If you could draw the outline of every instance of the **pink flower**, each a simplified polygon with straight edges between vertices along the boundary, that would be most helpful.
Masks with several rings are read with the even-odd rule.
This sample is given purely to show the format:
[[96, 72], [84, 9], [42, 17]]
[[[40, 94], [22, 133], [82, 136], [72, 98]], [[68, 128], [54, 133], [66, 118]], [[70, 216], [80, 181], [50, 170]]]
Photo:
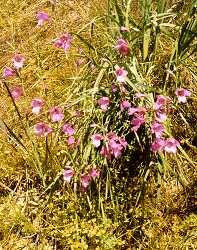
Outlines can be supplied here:
[[156, 121], [154, 121], [151, 127], [151, 133], [155, 133], [155, 135], [157, 138], [161, 137], [165, 129], [164, 130], [164, 126]]
[[74, 175], [74, 171], [70, 166], [66, 166], [63, 174], [63, 178], [65, 182], [70, 183], [72, 178]]
[[172, 138], [167, 138], [169, 139], [166, 139], [165, 143], [164, 150], [169, 153], [176, 153], [177, 149], [177, 148], [180, 144], [179, 143], [176, 139]]
[[129, 49], [128, 42], [126, 40], [122, 39], [118, 39], [116, 45], [113, 47], [120, 52], [119, 53], [123, 55], [124, 56], [128, 56], [130, 52], [130, 47]]
[[94, 181], [95, 179], [100, 177], [100, 170], [96, 168], [92, 168], [91, 170], [90, 168], [89, 175], [89, 176], [93, 178]]
[[109, 150], [109, 147], [108, 149], [105, 145], [103, 146], [102, 147], [100, 151], [100, 154], [104, 157], [109, 160], [111, 160], [112, 155], [111, 154]]
[[93, 136], [92, 134], [92, 138], [91, 136], [93, 144], [95, 147], [99, 147], [101, 143], [101, 141], [103, 138], [103, 136], [99, 134], [94, 134]]
[[62, 110], [61, 108], [56, 106], [56, 107], [51, 108], [49, 111], [51, 118], [53, 122], [57, 122], [62, 120], [64, 119], [64, 115]]
[[156, 119], [158, 122], [162, 122], [166, 120], [167, 119], [167, 115], [165, 109], [159, 109], [158, 111], [157, 109], [156, 115]]
[[76, 61], [75, 63], [78, 68], [86, 61], [82, 58], [81, 58], [77, 60]]
[[133, 117], [131, 121], [131, 125], [133, 125], [132, 130], [136, 132], [140, 127], [141, 125], [145, 123], [145, 120], [144, 115], [138, 115], [134, 117]]
[[43, 23], [49, 20], [49, 16], [48, 13], [44, 12], [40, 12], [36, 14], [36, 17], [38, 22], [37, 26], [41, 27], [42, 26], [45, 24]]
[[117, 89], [115, 85], [112, 85], [112, 93], [114, 93], [118, 90]]
[[17, 86], [15, 87], [11, 90], [11, 94], [14, 100], [18, 100], [20, 97], [24, 95], [24, 94], [23, 90], [21, 86]]
[[167, 96], [159, 95], [158, 95], [154, 106], [156, 110], [158, 110], [162, 108], [164, 108], [164, 107], [167, 103], [171, 102], [171, 98]]
[[102, 97], [98, 100], [98, 104], [99, 104], [101, 109], [103, 110], [101, 111], [107, 111], [108, 107], [110, 102], [108, 97]]
[[53, 131], [53, 129], [47, 124], [43, 122], [39, 122], [41, 123], [36, 123], [38, 124], [34, 125], [34, 131], [37, 136], [45, 137]]
[[11, 69], [13, 68], [6, 67], [3, 72], [3, 77], [7, 78], [10, 77], [17, 75], [16, 74], [15, 70]]
[[19, 54], [15, 54], [13, 58], [12, 59], [13, 64], [16, 69], [18, 69], [22, 68], [25, 61], [25, 57]]
[[73, 136], [69, 136], [69, 138], [67, 140], [68, 145], [73, 145], [75, 142], [75, 138]]
[[33, 98], [31, 102], [32, 112], [35, 114], [39, 114], [44, 104], [44, 101], [42, 99], [36, 98], [34, 100]]
[[54, 45], [56, 48], [63, 48], [65, 53], [66, 53], [69, 48], [70, 48], [72, 40], [73, 40], [73, 37], [68, 33], [63, 34], [60, 38], [59, 38], [55, 40]]
[[116, 78], [117, 76], [117, 81], [121, 83], [126, 81], [128, 72], [125, 70], [124, 71], [124, 67], [120, 68], [121, 67], [117, 66], [115, 72]]
[[191, 94], [191, 92], [189, 90], [181, 88], [177, 88], [179, 89], [176, 89], [175, 93], [178, 98], [178, 102], [181, 103], [186, 103], [187, 99], [186, 101], [186, 97], [190, 96]]
[[63, 132], [68, 136], [72, 136], [75, 132], [75, 131], [72, 126], [73, 125], [68, 124], [70, 123], [65, 123], [62, 128]]
[[161, 151], [164, 149], [165, 144], [165, 140], [161, 138], [156, 138], [152, 144], [151, 146], [151, 150], [154, 152]]
[[144, 115], [147, 110], [145, 109], [147, 108], [141, 107], [130, 107], [128, 110], [128, 114], [129, 116], [134, 114], [139, 115]]
[[90, 176], [88, 175], [82, 175], [81, 178], [81, 184], [84, 189], [87, 189], [89, 185], [90, 181]]
[[127, 109], [131, 107], [131, 105], [127, 100], [123, 100], [120, 104], [120, 108], [122, 112], [124, 109]]
[[129, 32], [129, 28], [122, 26], [120, 28], [121, 33], [122, 32]]

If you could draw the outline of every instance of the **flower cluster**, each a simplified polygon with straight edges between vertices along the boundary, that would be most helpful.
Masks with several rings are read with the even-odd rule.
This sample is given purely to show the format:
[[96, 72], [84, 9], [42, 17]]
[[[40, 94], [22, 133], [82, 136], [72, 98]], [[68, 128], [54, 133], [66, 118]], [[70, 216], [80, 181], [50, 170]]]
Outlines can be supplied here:
[[[86, 192], [89, 186], [91, 181], [95, 181], [97, 177], [98, 179], [100, 176], [100, 169], [93, 167], [85, 174], [81, 174], [80, 177], [80, 181], [81, 191]], [[75, 173], [74, 169], [70, 166], [66, 166], [63, 173], [63, 178], [65, 182], [70, 183], [75, 174]]]
[[126, 148], [128, 144], [127, 144], [126, 140], [122, 137], [118, 137], [114, 132], [110, 132], [105, 136], [100, 135], [102, 134], [96, 134], [92, 135], [92, 142], [94, 146], [98, 148], [101, 144], [101, 140], [102, 142], [102, 146], [100, 152], [100, 154], [109, 160], [113, 159], [111, 158], [113, 157], [117, 158], [121, 156], [123, 152]]
[[70, 47], [72, 42], [73, 38], [69, 33], [65, 33], [54, 41], [54, 46], [57, 48], [62, 48], [64, 51], [66, 53]]
[[118, 39], [116, 45], [114, 47], [120, 54], [124, 56], [128, 56], [130, 53], [130, 49], [127, 41], [123, 39], [119, 38], [121, 39]]
[[156, 100], [154, 104], [154, 108], [156, 112], [156, 116], [154, 121], [153, 122], [151, 127], [150, 132], [155, 135], [155, 138], [151, 146], [151, 149], [153, 152], [164, 151], [168, 153], [176, 153], [179, 143], [176, 139], [172, 138], [167, 138], [167, 140], [164, 136], [165, 128], [163, 124], [161, 123], [164, 122], [167, 118], [167, 107], [171, 102], [171, 98], [167, 96], [159, 95], [158, 95]]

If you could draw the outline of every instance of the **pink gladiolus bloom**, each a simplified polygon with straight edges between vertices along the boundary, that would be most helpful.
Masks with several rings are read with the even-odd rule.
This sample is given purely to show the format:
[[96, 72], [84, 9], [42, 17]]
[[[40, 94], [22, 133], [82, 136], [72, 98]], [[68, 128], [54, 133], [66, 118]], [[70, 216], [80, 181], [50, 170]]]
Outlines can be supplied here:
[[89, 185], [90, 181], [90, 176], [88, 175], [82, 175], [81, 178], [81, 184], [84, 189], [87, 189]]
[[133, 119], [131, 121], [132, 126], [133, 124], [132, 130], [136, 132], [140, 127], [141, 125], [145, 123], [145, 120], [144, 115], [139, 115], [135, 117], [133, 117]]
[[151, 150], [154, 152], [161, 151], [164, 149], [165, 144], [165, 140], [161, 138], [156, 138], [152, 144], [151, 146]]
[[63, 34], [60, 38], [59, 38], [55, 40], [54, 45], [56, 48], [63, 48], [65, 53], [66, 53], [69, 48], [70, 48], [72, 40], [73, 40], [73, 37], [68, 33]]
[[47, 124], [43, 122], [39, 122], [41, 123], [37, 123], [34, 127], [34, 131], [37, 136], [45, 137], [53, 131], [53, 129]]
[[178, 98], [178, 102], [181, 103], [186, 103], [187, 101], [186, 97], [190, 96], [191, 94], [191, 92], [190, 91], [186, 89], [180, 88], [181, 89], [176, 89], [176, 92], [175, 93]]
[[121, 33], [122, 32], [129, 32], [129, 28], [122, 26], [120, 28]]
[[124, 56], [128, 56], [130, 52], [130, 47], [129, 49], [128, 42], [126, 40], [122, 39], [118, 39], [118, 40], [115, 46], [114, 47], [115, 49], [119, 51], [119, 53], [123, 55]]
[[121, 68], [117, 66], [115, 72], [116, 78], [117, 76], [117, 81], [121, 83], [126, 81], [128, 73], [125, 69], [124, 71], [124, 67]]
[[134, 114], [138, 116], [139, 115], [144, 115], [147, 110], [146, 108], [142, 107], [135, 107], [137, 108], [133, 107], [130, 107], [128, 110], [128, 114], [129, 116]]
[[118, 90], [117, 89], [115, 85], [112, 85], [112, 93], [114, 93]]
[[65, 182], [70, 183], [72, 178], [74, 175], [74, 171], [70, 166], [66, 166], [63, 174], [63, 178]]
[[101, 143], [101, 141], [103, 138], [103, 136], [99, 134], [94, 134], [93, 136], [92, 134], [92, 138], [91, 136], [93, 144], [95, 147], [99, 147]]
[[165, 143], [164, 150], [169, 153], [176, 153], [177, 149], [178, 145], [179, 147], [179, 142], [175, 139], [173, 138], [170, 138], [166, 139]]
[[31, 101], [32, 112], [35, 114], [39, 114], [44, 104], [44, 101], [42, 99], [36, 98]]
[[110, 102], [108, 97], [102, 97], [98, 100], [98, 104], [99, 104], [101, 109], [103, 110], [101, 111], [107, 111], [108, 107]]
[[68, 145], [73, 145], [75, 142], [75, 140], [73, 136], [70, 136], [67, 141]]
[[36, 14], [36, 17], [38, 22], [37, 26], [40, 27], [44, 25], [44, 21], [45, 22], [49, 20], [49, 16], [48, 13], [44, 12], [40, 12]]
[[17, 75], [16, 74], [16, 73], [12, 68], [6, 67], [3, 72], [3, 77], [7, 78], [10, 77]]
[[94, 181], [95, 179], [100, 177], [100, 170], [96, 168], [92, 168], [89, 172], [90, 177], [94, 178], [93, 179]]
[[16, 69], [18, 69], [22, 68], [25, 61], [25, 57], [19, 54], [15, 54], [13, 58], [12, 59], [13, 64]]
[[109, 160], [111, 160], [111, 154], [109, 150], [106, 146], [102, 146], [101, 151], [100, 149], [100, 154], [104, 157]]
[[11, 94], [14, 100], [18, 100], [20, 97], [24, 95], [23, 90], [21, 86], [17, 86], [15, 87], [11, 90]]
[[164, 107], [167, 103], [171, 102], [171, 98], [167, 96], [159, 95], [158, 95], [154, 106], [156, 110], [158, 110], [162, 108], [164, 108]]
[[162, 122], [166, 120], [167, 119], [167, 115], [164, 109], [159, 109], [156, 113], [156, 119], [158, 122]]
[[124, 109], [127, 109], [131, 107], [131, 104], [126, 100], [122, 101], [120, 104], [120, 108], [122, 112]]
[[165, 129], [164, 130], [164, 126], [156, 121], [154, 121], [151, 127], [151, 133], [155, 133], [155, 135], [157, 138], [161, 137]]
[[75, 131], [72, 126], [73, 125], [68, 124], [70, 123], [65, 123], [62, 128], [63, 132], [68, 136], [72, 136], [75, 132]]
[[56, 106], [56, 107], [51, 108], [49, 111], [51, 118], [53, 122], [57, 122], [62, 120], [64, 119], [64, 115], [62, 110], [61, 108]]

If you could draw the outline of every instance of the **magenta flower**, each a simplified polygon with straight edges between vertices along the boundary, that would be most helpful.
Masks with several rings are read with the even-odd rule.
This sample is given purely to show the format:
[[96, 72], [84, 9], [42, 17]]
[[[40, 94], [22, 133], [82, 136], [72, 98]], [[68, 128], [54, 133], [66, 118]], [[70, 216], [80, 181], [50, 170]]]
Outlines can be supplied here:
[[118, 90], [117, 89], [115, 85], [112, 85], [112, 93], [114, 93]]
[[11, 77], [16, 75], [16, 74], [15, 70], [11, 69], [13, 68], [7, 67], [5, 69], [4, 67], [3, 76], [4, 77], [6, 78]]
[[48, 13], [44, 12], [40, 12], [36, 14], [37, 22], [38, 22], [37, 25], [39, 27], [43, 26], [45, 22], [49, 20], [49, 16]]
[[35, 114], [39, 114], [44, 104], [44, 101], [42, 99], [36, 98], [34, 100], [33, 98], [31, 102], [32, 112]]
[[101, 111], [105, 111], [103, 112], [107, 111], [108, 107], [110, 102], [108, 97], [102, 97], [98, 100], [98, 104], [99, 104], [101, 109], [103, 110]]
[[170, 102], [171, 102], [171, 98], [167, 96], [159, 95], [158, 95], [154, 106], [156, 110], [163, 109], [166, 104]]
[[90, 168], [89, 175], [89, 176], [93, 178], [94, 181], [95, 179], [100, 177], [100, 173], [101, 171], [100, 170], [96, 168], [92, 168], [91, 170]]
[[15, 101], [19, 99], [20, 97], [24, 95], [24, 94], [23, 90], [21, 86], [17, 86], [15, 87], [11, 90], [11, 94], [13, 98]]
[[63, 132], [68, 136], [72, 136], [75, 132], [75, 131], [72, 126], [71, 124], [67, 123], [65, 123], [62, 128]]
[[64, 114], [61, 108], [56, 106], [52, 108], [49, 110], [49, 111], [51, 118], [53, 122], [57, 122], [63, 120], [64, 118]]
[[156, 119], [158, 122], [162, 122], [166, 120], [167, 119], [167, 115], [165, 109], [159, 109], [156, 113]]
[[104, 157], [109, 160], [111, 160], [112, 155], [111, 154], [109, 150], [109, 148], [104, 145], [104, 147], [103, 145], [100, 151], [100, 154]]
[[153, 133], [154, 133], [156, 137], [157, 138], [161, 137], [165, 129], [164, 130], [164, 126], [156, 121], [154, 121], [152, 125], [150, 130], [152, 134]]
[[103, 138], [103, 136], [99, 134], [94, 134], [93, 136], [92, 134], [91, 140], [92, 138], [92, 142], [95, 147], [99, 147], [101, 143], [101, 141]]
[[16, 69], [18, 69], [22, 68], [25, 61], [25, 57], [24, 56], [19, 54], [15, 54], [13, 58], [12, 59], [13, 64]]
[[90, 176], [88, 175], [82, 175], [81, 178], [81, 183], [82, 187], [86, 190], [88, 188], [90, 181]]
[[152, 144], [151, 146], [151, 150], [154, 152], [162, 151], [164, 149], [165, 145], [166, 144], [164, 139], [160, 138], [156, 138]]
[[113, 47], [120, 52], [119, 53], [123, 55], [124, 56], [128, 56], [130, 52], [130, 47], [129, 49], [128, 42], [126, 40], [122, 39], [118, 39], [116, 45]]
[[120, 68], [121, 67], [117, 66], [115, 72], [116, 78], [117, 76], [117, 81], [121, 83], [126, 81], [128, 73], [125, 69], [124, 71], [124, 67]]
[[55, 40], [54, 45], [56, 48], [63, 48], [65, 53], [66, 53], [69, 48], [70, 48], [73, 38], [69, 33], [66, 33], [64, 34], [59, 38]]
[[37, 136], [44, 137], [48, 136], [48, 134], [50, 134], [53, 130], [49, 125], [43, 122], [39, 122], [41, 123], [36, 123], [38, 124], [34, 125], [34, 131]]
[[75, 138], [73, 136], [69, 136], [69, 138], [67, 140], [68, 145], [73, 145], [75, 142]]
[[180, 144], [179, 143], [176, 139], [172, 138], [167, 138], [169, 139], [166, 139], [165, 143], [164, 150], [169, 153], [176, 153], [177, 149], [177, 148]]
[[181, 103], [186, 103], [187, 102], [186, 97], [190, 96], [191, 94], [191, 92], [189, 90], [181, 88], [177, 89], [176, 89], [175, 93], [178, 98], [178, 102]]
[[122, 102], [121, 100], [120, 107], [121, 111], [122, 111], [131, 107], [131, 105], [127, 100], [123, 100]]
[[133, 125], [132, 130], [136, 132], [140, 127], [141, 125], [145, 123], [145, 120], [144, 115], [138, 115], [134, 117], [133, 117], [131, 121], [131, 123], [132, 127]]
[[74, 171], [70, 166], [66, 166], [64, 171], [63, 174], [63, 178], [65, 182], [70, 183], [72, 178], [74, 175]]
[[129, 116], [134, 114], [137, 115], [144, 115], [147, 110], [146, 108], [142, 107], [130, 107], [128, 110], [128, 114]]

